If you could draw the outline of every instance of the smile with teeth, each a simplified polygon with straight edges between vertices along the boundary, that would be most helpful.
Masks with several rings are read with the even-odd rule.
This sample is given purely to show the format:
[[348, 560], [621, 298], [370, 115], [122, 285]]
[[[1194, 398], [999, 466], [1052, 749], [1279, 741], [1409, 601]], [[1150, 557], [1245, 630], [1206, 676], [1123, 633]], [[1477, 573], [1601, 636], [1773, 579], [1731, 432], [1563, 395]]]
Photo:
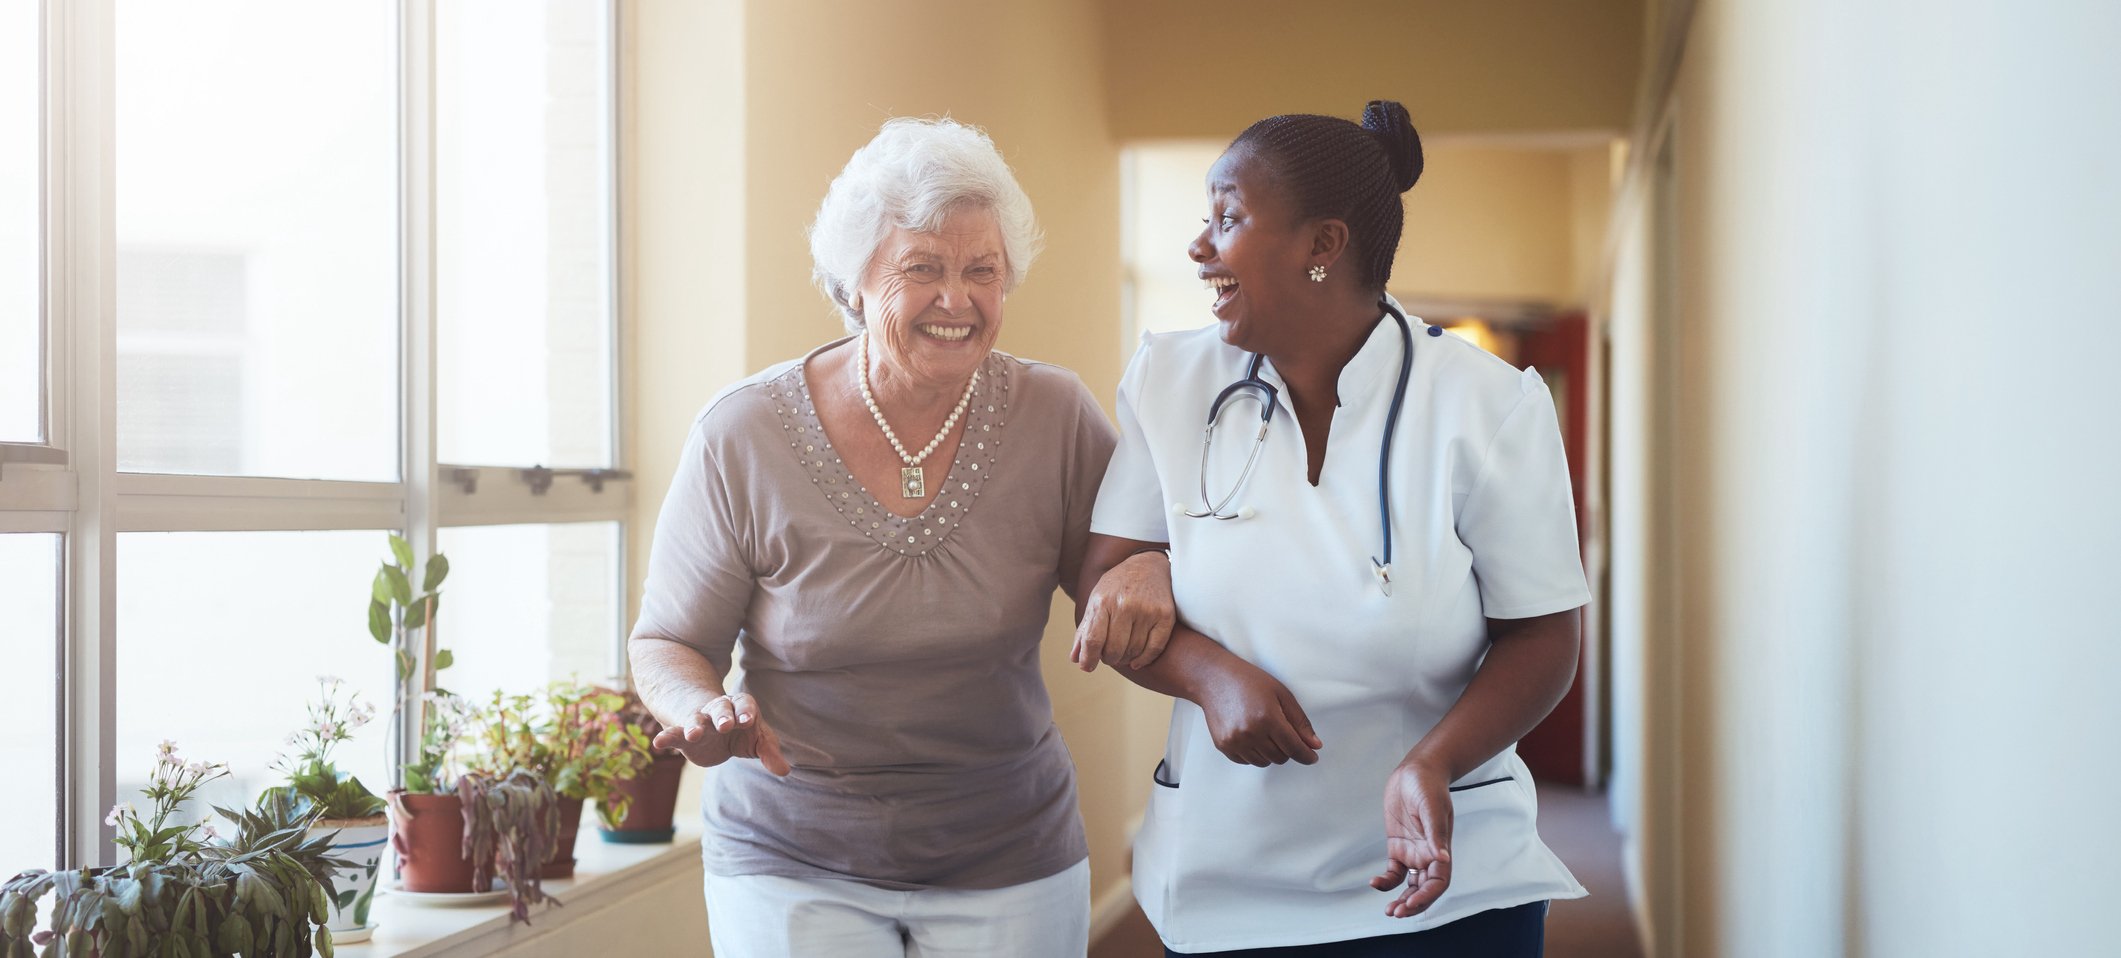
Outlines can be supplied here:
[[973, 326], [948, 326], [933, 324], [922, 324], [916, 328], [926, 336], [948, 342], [958, 342], [967, 339], [973, 331]]
[[1203, 276], [1204, 288], [1211, 289], [1217, 291], [1216, 304], [1219, 305], [1231, 298], [1239, 284], [1234, 278], [1223, 276]]

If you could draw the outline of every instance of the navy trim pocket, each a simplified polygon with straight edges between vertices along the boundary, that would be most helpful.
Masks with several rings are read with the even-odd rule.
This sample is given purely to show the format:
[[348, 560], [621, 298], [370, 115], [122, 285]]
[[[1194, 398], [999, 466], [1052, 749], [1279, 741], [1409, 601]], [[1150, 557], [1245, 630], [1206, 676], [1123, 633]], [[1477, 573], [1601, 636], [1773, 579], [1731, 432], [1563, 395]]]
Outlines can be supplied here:
[[1179, 782], [1166, 780], [1168, 772], [1168, 760], [1160, 760], [1158, 764], [1152, 773], [1152, 780], [1156, 785], [1168, 788], [1176, 789], [1180, 787]]
[[1506, 776], [1480, 782], [1449, 787], [1448, 791], [1453, 793], [1462, 792], [1485, 787], [1514, 780], [1512, 776]]

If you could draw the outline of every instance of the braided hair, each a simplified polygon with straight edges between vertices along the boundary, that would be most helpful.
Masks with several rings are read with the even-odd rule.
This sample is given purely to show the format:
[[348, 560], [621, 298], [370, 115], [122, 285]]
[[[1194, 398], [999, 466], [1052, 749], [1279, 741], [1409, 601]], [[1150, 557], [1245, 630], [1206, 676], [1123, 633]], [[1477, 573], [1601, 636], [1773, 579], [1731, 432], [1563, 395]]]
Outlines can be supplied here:
[[1238, 136], [1229, 149], [1246, 148], [1291, 195], [1300, 219], [1337, 218], [1348, 224], [1351, 244], [1350, 257], [1365, 288], [1382, 288], [1387, 282], [1403, 227], [1404, 212], [1400, 195], [1415, 184], [1424, 168], [1420, 139], [1405, 108], [1396, 101], [1378, 100], [1367, 103], [1360, 125], [1338, 117], [1303, 114], [1278, 115], [1255, 122]]

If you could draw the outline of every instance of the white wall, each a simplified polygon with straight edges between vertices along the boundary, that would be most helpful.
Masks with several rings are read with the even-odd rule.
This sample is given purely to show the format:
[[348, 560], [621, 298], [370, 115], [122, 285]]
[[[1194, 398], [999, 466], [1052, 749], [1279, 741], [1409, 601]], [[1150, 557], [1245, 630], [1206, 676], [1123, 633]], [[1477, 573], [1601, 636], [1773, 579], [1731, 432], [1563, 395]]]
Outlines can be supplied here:
[[[2121, 31], [2121, 10], [2108, 5], [1709, 3], [1697, 7], [1675, 91], [1676, 269], [1658, 265], [1647, 192], [1635, 193], [1613, 298], [1615, 626], [1631, 620], [1652, 642], [1624, 661], [1644, 689], [1636, 734], [1647, 847], [1636, 850], [1666, 955], [1917, 955], [2080, 954], [2112, 949], [2104, 908], [2121, 839], [2110, 818], [2120, 786], [2121, 704], [2105, 686], [2121, 671], [2121, 644], [2102, 601], [2121, 574], [2121, 433], [2103, 415], [2121, 328], [2102, 315], [2121, 254], [2121, 119], [2108, 100], [2120, 77], [2106, 48]], [[1677, 291], [1672, 329], [1655, 326], [1657, 288]], [[1676, 621], [1659, 647], [1659, 616]]]

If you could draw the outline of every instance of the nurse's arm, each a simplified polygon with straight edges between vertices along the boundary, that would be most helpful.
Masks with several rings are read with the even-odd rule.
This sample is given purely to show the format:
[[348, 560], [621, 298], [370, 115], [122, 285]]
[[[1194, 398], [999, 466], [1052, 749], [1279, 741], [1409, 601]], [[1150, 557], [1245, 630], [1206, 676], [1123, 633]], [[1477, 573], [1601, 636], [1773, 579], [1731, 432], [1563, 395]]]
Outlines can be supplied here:
[[[1113, 663], [1114, 670], [1141, 687], [1201, 706], [1218, 750], [1235, 762], [1262, 766], [1295, 760], [1302, 764], [1315, 764], [1321, 743], [1303, 709], [1289, 690], [1278, 680], [1182, 622], [1176, 622], [1161, 655], [1138, 669], [1131, 663]], [[1077, 589], [1077, 617], [1081, 621], [1103, 575], [1137, 553], [1164, 551], [1168, 544], [1092, 534]]]
[[1581, 642], [1579, 610], [1573, 610], [1521, 619], [1486, 619], [1489, 649], [1468, 686], [1442, 720], [1409, 751], [1403, 764], [1420, 765], [1454, 782], [1523, 737], [1555, 708], [1574, 680]]

